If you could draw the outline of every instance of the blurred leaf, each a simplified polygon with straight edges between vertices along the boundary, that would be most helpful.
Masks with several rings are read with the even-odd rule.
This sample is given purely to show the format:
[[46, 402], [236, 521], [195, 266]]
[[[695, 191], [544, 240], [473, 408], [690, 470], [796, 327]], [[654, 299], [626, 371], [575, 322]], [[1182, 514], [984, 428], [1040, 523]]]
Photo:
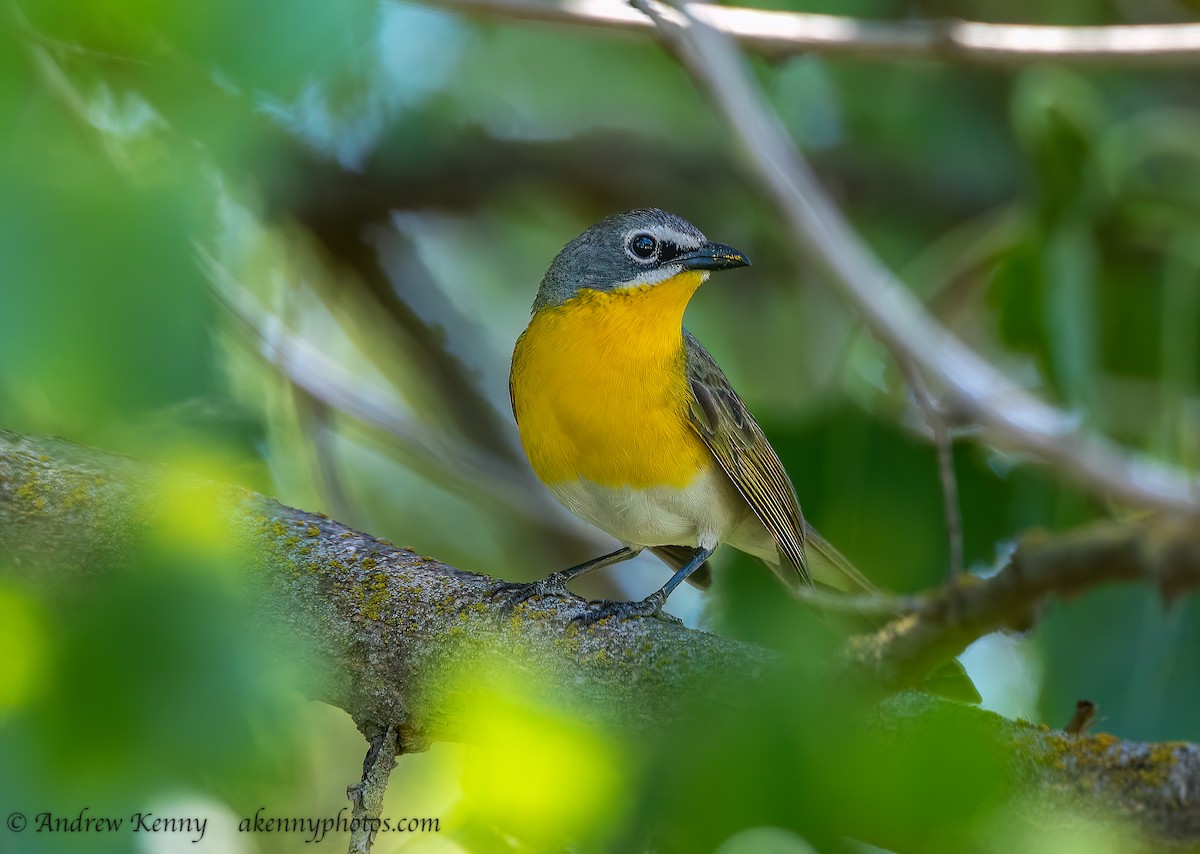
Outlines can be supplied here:
[[361, 0], [349, 3], [330, 4], [305, 0], [263, 0], [250, 5], [225, 0], [185, 5], [164, 0], [96, 0], [82, 5], [66, 0], [39, 0], [24, 7], [34, 26], [57, 39], [132, 60], [172, 60], [175, 50], [188, 57], [200, 71], [218, 71], [242, 86], [294, 95], [306, 80], [328, 72], [371, 37], [366, 26], [373, 21], [375, 4]]
[[731, 714], [715, 713], [703, 728], [677, 730], [649, 764], [650, 772], [638, 800], [640, 814], [631, 824], [627, 847], [645, 838], [667, 840], [670, 851], [712, 850], [740, 828], [766, 826], [789, 829], [822, 851], [837, 847], [845, 834], [898, 850], [966, 850], [979, 822], [999, 806], [1012, 781], [999, 758], [1004, 754], [967, 715], [931, 715], [906, 721], [893, 732], [842, 686], [830, 683], [805, 652], [775, 674], [776, 679], [741, 699]]
[[1067, 219], [1055, 229], [1044, 251], [1045, 298], [1048, 302], [1044, 314], [1052, 323], [1049, 338], [1057, 387], [1062, 390], [1067, 401], [1077, 405], [1087, 405], [1094, 398], [1094, 384], [1099, 368], [1096, 299], [1097, 254], [1088, 223]]
[[0, 583], [0, 721], [7, 719], [16, 712], [33, 703], [45, 688], [47, 680], [46, 671], [50, 648], [52, 643], [49, 622], [39, 603], [25, 592], [6, 583]]
[[1090, 153], [1098, 132], [1106, 120], [1106, 109], [1102, 97], [1085, 79], [1073, 73], [1050, 67], [1033, 67], [1019, 75], [1013, 92], [1012, 117], [1014, 130], [1036, 173], [1036, 191], [1044, 217], [1054, 219], [1063, 208], [1076, 209], [1087, 201], [1089, 179]]
[[155, 190], [137, 190], [77, 150], [71, 159], [58, 159], [56, 169], [45, 176], [10, 175], [0, 203], [0, 259], [9, 281], [0, 292], [0, 360], [8, 367], [0, 384], [0, 408], [9, 413], [8, 428], [79, 434], [87, 425], [206, 392], [214, 388], [207, 335], [214, 310], [192, 256], [191, 237], [202, 224], [196, 187], [185, 182]]

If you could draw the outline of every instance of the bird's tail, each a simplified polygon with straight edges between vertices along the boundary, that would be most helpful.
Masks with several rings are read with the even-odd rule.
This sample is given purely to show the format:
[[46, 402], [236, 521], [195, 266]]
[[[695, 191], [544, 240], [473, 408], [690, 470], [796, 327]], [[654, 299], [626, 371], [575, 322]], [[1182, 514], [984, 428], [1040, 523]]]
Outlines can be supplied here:
[[[853, 564], [811, 526], [806, 526], [806, 556], [810, 573], [816, 583], [848, 593], [874, 592], [876, 588]], [[931, 671], [922, 683], [922, 687], [931, 692], [947, 698], [969, 703], [978, 703], [981, 699], [971, 680], [957, 660], [951, 659]], [[683, 546], [661, 546], [650, 549], [653, 553], [674, 569], [678, 569], [687, 563], [694, 554], [694, 548]], [[687, 581], [703, 590], [712, 584], [710, 565], [706, 561]], [[784, 573], [771, 566], [778, 576], [798, 581], [799, 576], [792, 571]], [[866, 631], [879, 627], [888, 620], [872, 620], [862, 628]], [[779, 561], [787, 560], [780, 554]]]

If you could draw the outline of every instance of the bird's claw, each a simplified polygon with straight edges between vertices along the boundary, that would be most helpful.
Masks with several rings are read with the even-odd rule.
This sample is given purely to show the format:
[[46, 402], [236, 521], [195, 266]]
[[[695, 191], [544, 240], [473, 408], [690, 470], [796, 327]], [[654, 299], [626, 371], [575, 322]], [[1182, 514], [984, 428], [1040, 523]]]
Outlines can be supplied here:
[[511, 609], [528, 600], [545, 596], [571, 597], [578, 598], [567, 589], [565, 580], [559, 572], [544, 578], [530, 582], [502, 582], [495, 585], [489, 592], [489, 597], [503, 599], [506, 609]]
[[571, 621], [577, 625], [586, 626], [610, 618], [621, 620], [636, 617], [652, 617], [671, 623], [682, 624], [682, 620], [663, 611], [663, 598], [654, 595], [639, 601], [623, 601], [601, 600], [588, 603], [587, 609]]

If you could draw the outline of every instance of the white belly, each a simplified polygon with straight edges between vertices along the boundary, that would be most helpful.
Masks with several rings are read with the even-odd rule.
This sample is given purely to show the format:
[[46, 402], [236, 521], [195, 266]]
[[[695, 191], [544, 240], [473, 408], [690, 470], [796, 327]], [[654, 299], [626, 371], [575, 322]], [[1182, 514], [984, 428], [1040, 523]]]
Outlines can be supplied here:
[[572, 512], [630, 546], [641, 547], [668, 545], [714, 548], [724, 542], [772, 563], [778, 563], [778, 553], [773, 539], [723, 472], [716, 468], [703, 471], [689, 486], [682, 489], [671, 487], [607, 487], [580, 480], [557, 483], [549, 488], [555, 498]]

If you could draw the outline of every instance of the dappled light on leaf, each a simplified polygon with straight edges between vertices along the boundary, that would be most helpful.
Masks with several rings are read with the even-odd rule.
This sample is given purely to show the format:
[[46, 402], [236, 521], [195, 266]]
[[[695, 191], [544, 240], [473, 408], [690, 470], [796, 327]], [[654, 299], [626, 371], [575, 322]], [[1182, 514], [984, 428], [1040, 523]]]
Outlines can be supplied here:
[[50, 681], [48, 670], [52, 657], [52, 638], [47, 620], [35, 598], [15, 586], [3, 582], [0, 586], [0, 720], [7, 719], [31, 703]]
[[531, 843], [555, 847], [582, 834], [592, 838], [605, 838], [622, 819], [639, 764], [626, 743], [572, 715], [566, 705], [557, 707], [546, 702], [544, 689], [535, 690], [514, 670], [505, 691], [473, 692], [464, 685], [463, 704], [455, 713], [472, 736], [463, 756], [462, 799], [456, 811], [464, 820]]

